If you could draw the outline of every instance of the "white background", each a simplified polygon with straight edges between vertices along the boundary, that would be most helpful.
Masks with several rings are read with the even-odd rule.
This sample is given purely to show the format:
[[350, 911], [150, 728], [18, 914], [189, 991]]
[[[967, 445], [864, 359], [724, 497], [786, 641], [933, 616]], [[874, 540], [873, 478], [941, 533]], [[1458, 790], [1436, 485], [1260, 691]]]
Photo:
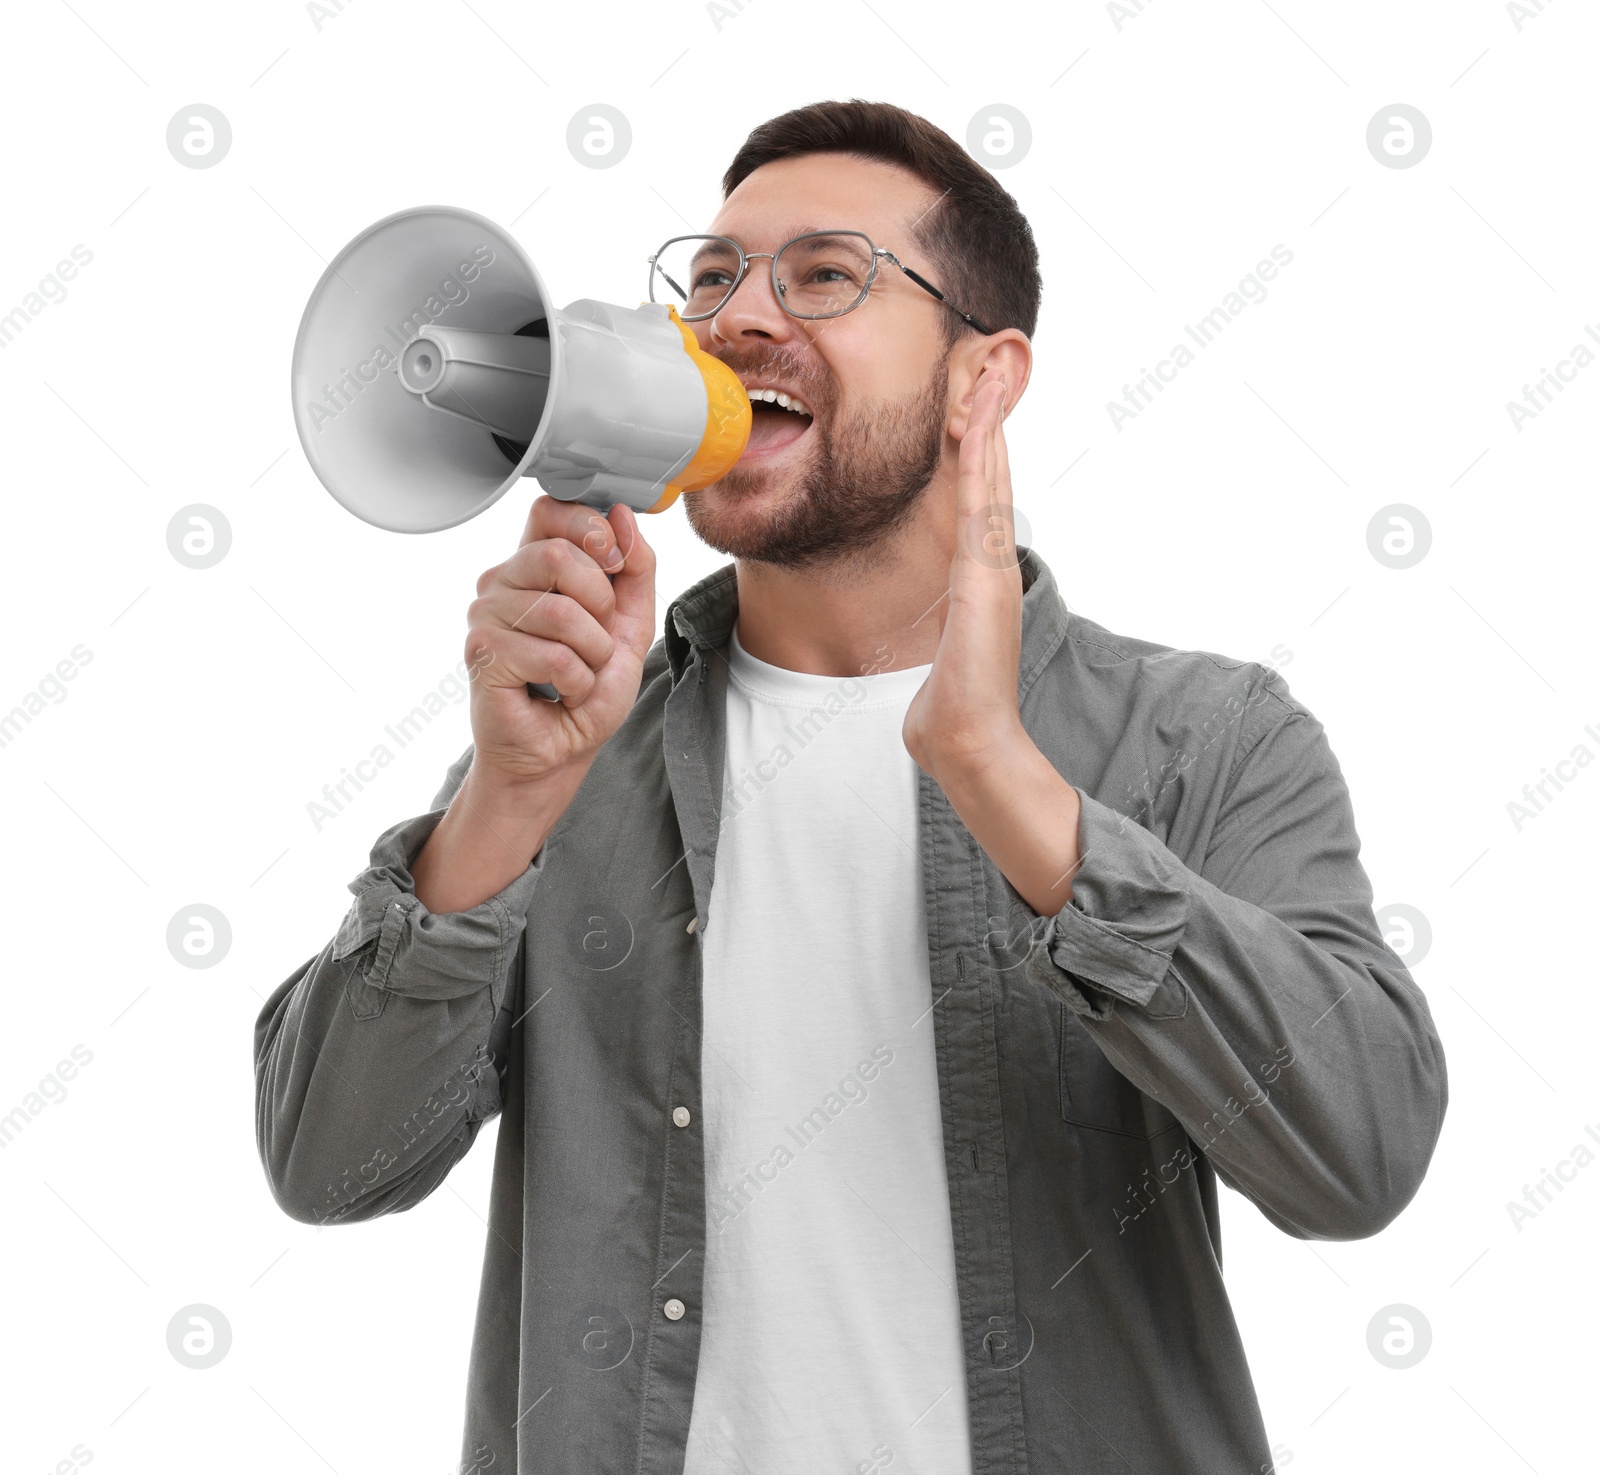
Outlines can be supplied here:
[[[657, 240], [711, 220], [722, 170], [749, 129], [773, 113], [828, 97], [893, 100], [966, 140], [969, 120], [999, 102], [1030, 120], [1030, 151], [998, 174], [1035, 226], [1046, 285], [1033, 384], [1007, 426], [1017, 503], [1072, 607], [1123, 634], [1277, 664], [1327, 729], [1348, 781], [1378, 903], [1418, 908], [1434, 936], [1415, 968], [1446, 1044], [1452, 1101], [1431, 1174], [1405, 1215], [1372, 1241], [1312, 1245], [1277, 1234], [1242, 1198], [1224, 1195], [1226, 1269], [1281, 1468], [1555, 1472], [1592, 1467], [1597, 1161], [1519, 1231], [1505, 1206], [1598, 1127], [1592, 904], [1600, 767], [1588, 767], [1519, 832], [1506, 805], [1600, 726], [1593, 648], [1597, 363], [1518, 431], [1505, 406], [1600, 323], [1594, 199], [1594, 11], [1569, 2], [1517, 23], [1501, 3], [1151, 3], [1117, 23], [1104, 7], [757, 1], [717, 22], [694, 0], [533, 9], [498, 0], [350, 4], [318, 25], [301, 4], [44, 2], [8, 14], [0, 313], [12, 310], [79, 243], [94, 259], [0, 351], [8, 519], [0, 712], [23, 700], [80, 643], [93, 658], [0, 753], [6, 836], [1, 1114], [21, 1105], [76, 1044], [94, 1058], [0, 1150], [6, 1296], [0, 1465], [27, 1473], [91, 1452], [97, 1471], [450, 1471], [456, 1467], [493, 1129], [427, 1203], [394, 1219], [323, 1231], [289, 1222], [270, 1199], [253, 1144], [252, 1026], [265, 995], [332, 935], [375, 835], [426, 806], [470, 733], [461, 704], [318, 832], [306, 806], [451, 671], [478, 573], [512, 552], [533, 486], [452, 532], [416, 538], [378, 532], [337, 507], [305, 464], [290, 419], [288, 360], [303, 303], [329, 258], [368, 222], [412, 204], [455, 203], [513, 227], [557, 296], [637, 303]], [[1105, 407], [1280, 242], [1294, 261], [1138, 419], [1116, 430]], [[650, 523], [662, 603], [725, 559], [697, 543], [677, 509]], [[225, 113], [234, 141], [215, 168], [180, 168], [164, 143], [169, 118], [196, 101]], [[1432, 151], [1412, 169], [1383, 168], [1366, 149], [1368, 119], [1401, 101], [1431, 120]], [[220, 565], [197, 572], [168, 554], [167, 522], [197, 501], [226, 514], [234, 544]], [[622, 109], [634, 141], [615, 168], [583, 168], [565, 147], [568, 120], [594, 102]], [[233, 944], [212, 969], [180, 967], [164, 942], [169, 918], [195, 902], [222, 910]], [[233, 1329], [229, 1355], [201, 1372], [168, 1354], [167, 1323], [192, 1302], [217, 1307]], [[1368, 1352], [1367, 1323], [1391, 1302], [1421, 1310], [1434, 1339], [1419, 1365], [1396, 1372]], [[1433, 532], [1426, 558], [1396, 571], [1368, 552], [1368, 522], [1393, 502], [1418, 508]]]

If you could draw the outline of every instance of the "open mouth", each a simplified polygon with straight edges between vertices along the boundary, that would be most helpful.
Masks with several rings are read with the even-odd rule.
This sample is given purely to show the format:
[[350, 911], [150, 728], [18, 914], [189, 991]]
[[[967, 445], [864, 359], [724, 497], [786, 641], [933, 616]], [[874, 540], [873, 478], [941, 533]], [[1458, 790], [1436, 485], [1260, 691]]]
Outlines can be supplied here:
[[777, 454], [798, 443], [812, 428], [814, 421], [811, 415], [772, 400], [751, 396], [752, 424], [748, 443], [740, 459], [741, 463], [753, 459]]

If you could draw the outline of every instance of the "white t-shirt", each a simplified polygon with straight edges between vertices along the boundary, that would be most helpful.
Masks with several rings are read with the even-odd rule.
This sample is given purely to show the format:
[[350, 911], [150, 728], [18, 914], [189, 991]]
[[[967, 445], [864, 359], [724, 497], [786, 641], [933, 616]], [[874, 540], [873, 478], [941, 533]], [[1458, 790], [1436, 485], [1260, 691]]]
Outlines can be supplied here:
[[971, 1475], [968, 1415], [935, 1055], [917, 814], [917, 771], [900, 735], [906, 708], [932, 667], [840, 678], [788, 671], [749, 656], [735, 636], [730, 644], [723, 816], [703, 951], [703, 1103], [708, 1217], [702, 1340], [685, 1475], [852, 1475], [890, 1468], [916, 1475]]

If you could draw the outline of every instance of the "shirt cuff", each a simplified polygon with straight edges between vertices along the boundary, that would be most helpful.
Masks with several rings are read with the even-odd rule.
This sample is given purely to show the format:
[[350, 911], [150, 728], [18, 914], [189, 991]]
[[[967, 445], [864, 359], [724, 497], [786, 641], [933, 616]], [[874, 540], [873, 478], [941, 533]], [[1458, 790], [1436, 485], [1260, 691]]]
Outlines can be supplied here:
[[370, 866], [347, 885], [356, 898], [332, 941], [333, 960], [356, 959], [348, 994], [357, 1018], [375, 1017], [393, 993], [420, 999], [449, 999], [504, 985], [512, 953], [526, 925], [528, 907], [542, 870], [543, 853], [500, 892], [467, 911], [432, 914], [416, 896], [410, 866], [447, 810], [442, 808], [399, 823], [381, 835], [370, 852]]
[[1010, 914], [1007, 936], [1028, 938], [1027, 963], [1030, 973], [1060, 995], [1076, 1012], [1099, 1020], [1110, 1016], [1118, 1000], [1155, 1014], [1163, 1011], [1162, 999], [1170, 992], [1182, 997], [1181, 988], [1163, 990], [1190, 914], [1189, 870], [1153, 833], [1074, 786], [1080, 800], [1079, 843], [1080, 865], [1073, 877], [1071, 900], [1051, 918], [1040, 917], [1002, 875]]

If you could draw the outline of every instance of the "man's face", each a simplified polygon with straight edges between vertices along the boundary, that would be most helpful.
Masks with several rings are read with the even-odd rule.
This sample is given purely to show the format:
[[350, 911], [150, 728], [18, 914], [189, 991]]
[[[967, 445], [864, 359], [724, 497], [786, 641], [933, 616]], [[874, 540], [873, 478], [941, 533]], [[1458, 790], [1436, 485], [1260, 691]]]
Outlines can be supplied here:
[[[752, 438], [739, 462], [719, 481], [684, 498], [687, 519], [707, 545], [738, 558], [794, 569], [844, 562], [864, 554], [912, 517], [938, 467], [946, 435], [947, 381], [943, 315], [951, 312], [890, 264], [882, 264], [866, 301], [842, 317], [805, 321], [786, 314], [773, 295], [770, 258], [759, 257], [730, 300], [713, 318], [692, 325], [702, 348], [727, 364], [749, 387], [771, 386], [797, 395], [814, 413], [808, 418], [771, 404], [753, 408]], [[772, 251], [804, 231], [838, 228], [861, 231], [942, 287], [938, 274], [915, 248], [908, 227], [934, 204], [936, 193], [896, 166], [836, 154], [781, 160], [756, 170], [730, 195], [707, 232], [730, 236], [748, 251]]]

